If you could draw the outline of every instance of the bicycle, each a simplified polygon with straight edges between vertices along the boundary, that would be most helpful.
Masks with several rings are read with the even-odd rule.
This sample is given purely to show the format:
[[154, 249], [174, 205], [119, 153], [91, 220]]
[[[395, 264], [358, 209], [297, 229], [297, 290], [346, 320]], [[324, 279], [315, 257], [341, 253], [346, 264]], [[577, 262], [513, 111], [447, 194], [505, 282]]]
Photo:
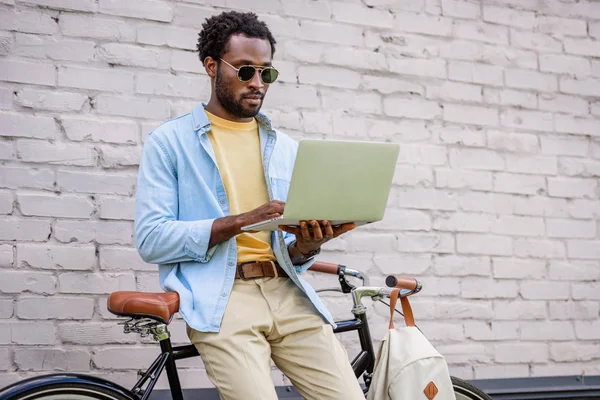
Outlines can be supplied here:
[[[151, 335], [160, 344], [161, 352], [147, 370], [140, 373], [141, 377], [132, 389], [128, 390], [110, 381], [88, 375], [72, 373], [55, 373], [27, 379], [8, 386], [0, 391], [0, 400], [147, 400], [162, 372], [166, 370], [169, 386], [173, 400], [184, 400], [175, 361], [200, 355], [193, 344], [172, 347], [168, 325], [179, 307], [179, 297], [177, 293], [114, 292], [108, 297], [107, 308], [114, 314], [130, 318], [123, 322], [125, 333], [139, 333], [142, 337]], [[312, 271], [338, 275], [339, 288], [326, 288], [317, 291], [336, 291], [352, 295], [354, 319], [336, 321], [337, 327], [335, 333], [358, 331], [361, 349], [351, 364], [357, 379], [363, 378], [365, 395], [369, 388], [375, 363], [375, 352], [368, 325], [366, 308], [362, 303], [363, 297], [370, 297], [375, 301], [383, 302], [382, 298], [389, 298], [392, 289], [368, 286], [368, 277], [357, 270], [340, 265], [316, 261], [310, 269]], [[455, 377], [451, 377], [457, 400], [492, 400], [487, 394], [465, 381]], [[420, 292], [423, 286], [414, 278], [391, 276], [386, 277], [386, 286], [393, 288], [401, 288], [400, 296], [404, 297]], [[348, 281], [349, 275], [362, 281], [362, 286], [355, 286]]]

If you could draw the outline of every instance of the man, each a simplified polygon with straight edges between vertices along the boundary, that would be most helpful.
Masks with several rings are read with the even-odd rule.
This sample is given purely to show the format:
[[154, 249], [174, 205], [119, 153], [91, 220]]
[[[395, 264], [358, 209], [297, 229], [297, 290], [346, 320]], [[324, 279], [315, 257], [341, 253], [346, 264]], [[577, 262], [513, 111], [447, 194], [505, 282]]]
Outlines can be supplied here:
[[212, 85], [210, 101], [205, 105], [198, 105], [191, 113], [164, 123], [149, 134], [145, 144], [139, 174], [136, 201], [135, 236], [139, 252], [146, 262], [159, 264], [161, 287], [180, 294], [180, 313], [186, 321], [188, 336], [201, 355], [208, 375], [224, 400], [247, 399], [268, 400], [277, 398], [271, 377], [270, 358], [284, 372], [306, 399], [339, 400], [364, 399], [343, 347], [333, 334], [331, 316], [310, 286], [298, 275], [309, 267], [322, 244], [354, 228], [353, 223], [334, 228], [328, 221], [302, 221], [300, 228], [283, 228], [285, 232], [241, 232], [243, 226], [282, 215], [298, 144], [272, 128], [270, 120], [259, 111], [269, 86], [278, 76], [271, 63], [276, 43], [267, 26], [251, 13], [226, 12], [206, 20], [199, 35], [198, 52]]

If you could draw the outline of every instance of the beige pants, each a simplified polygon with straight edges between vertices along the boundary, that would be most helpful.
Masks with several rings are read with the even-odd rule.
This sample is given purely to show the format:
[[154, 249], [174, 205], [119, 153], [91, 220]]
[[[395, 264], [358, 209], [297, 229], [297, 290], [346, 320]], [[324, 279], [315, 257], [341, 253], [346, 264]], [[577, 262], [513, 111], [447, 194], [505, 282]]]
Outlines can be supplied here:
[[223, 400], [277, 400], [277, 396], [271, 376], [270, 358], [290, 380], [304, 398], [319, 400], [364, 400], [364, 396], [350, 365], [346, 351], [334, 334], [332, 328], [320, 317], [308, 298], [287, 278], [263, 278], [249, 281], [236, 280], [218, 333], [206, 333], [187, 328], [188, 336], [199, 352], [205, 365], [209, 378], [217, 388]]

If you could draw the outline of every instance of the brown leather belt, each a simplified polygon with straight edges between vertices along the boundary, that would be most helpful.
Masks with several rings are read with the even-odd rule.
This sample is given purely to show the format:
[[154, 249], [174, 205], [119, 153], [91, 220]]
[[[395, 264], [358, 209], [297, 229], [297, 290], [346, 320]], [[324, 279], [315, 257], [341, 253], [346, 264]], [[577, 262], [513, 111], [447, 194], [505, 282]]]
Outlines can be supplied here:
[[266, 277], [282, 277], [289, 278], [288, 274], [281, 268], [277, 262], [269, 261], [264, 261], [260, 262], [254, 262], [239, 264], [237, 266], [235, 278], [237, 279], [248, 280]]

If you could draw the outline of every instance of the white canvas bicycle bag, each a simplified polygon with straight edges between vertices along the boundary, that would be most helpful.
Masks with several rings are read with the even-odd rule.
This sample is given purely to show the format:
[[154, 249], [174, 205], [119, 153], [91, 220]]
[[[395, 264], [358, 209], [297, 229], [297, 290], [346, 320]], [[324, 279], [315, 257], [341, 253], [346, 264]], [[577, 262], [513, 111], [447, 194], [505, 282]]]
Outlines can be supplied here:
[[393, 321], [394, 312], [400, 289], [393, 289], [390, 299], [390, 317], [389, 330], [380, 345], [378, 351], [371, 385], [368, 393], [367, 400], [455, 400], [454, 393], [448, 368], [445, 360], [418, 329], [415, 325], [414, 318], [410, 304], [406, 297], [400, 298], [406, 326], [402, 328], [395, 328]]

